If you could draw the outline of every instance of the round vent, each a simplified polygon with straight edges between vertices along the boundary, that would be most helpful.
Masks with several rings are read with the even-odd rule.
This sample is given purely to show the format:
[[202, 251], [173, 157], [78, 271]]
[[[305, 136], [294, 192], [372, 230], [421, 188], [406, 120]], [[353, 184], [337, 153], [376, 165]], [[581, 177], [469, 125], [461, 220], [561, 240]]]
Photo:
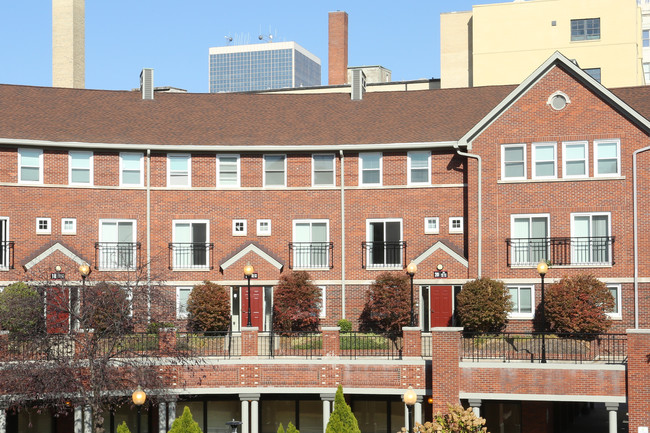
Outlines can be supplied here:
[[564, 109], [570, 101], [567, 95], [562, 92], [558, 91], [550, 96], [547, 102], [553, 109], [558, 111]]

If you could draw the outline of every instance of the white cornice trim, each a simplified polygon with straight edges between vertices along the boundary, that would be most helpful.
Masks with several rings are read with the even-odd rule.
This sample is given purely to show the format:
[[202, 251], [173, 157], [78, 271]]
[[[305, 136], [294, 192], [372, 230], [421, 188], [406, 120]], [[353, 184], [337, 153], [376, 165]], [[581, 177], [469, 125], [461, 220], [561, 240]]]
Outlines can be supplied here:
[[46, 250], [30, 261], [24, 265], [24, 269], [28, 270], [55, 252], [58, 251], [65, 255], [79, 265], [87, 264], [85, 260], [81, 259], [80, 257], [73, 253], [67, 248], [61, 244], [57, 242], [51, 246]]
[[458, 254], [449, 247], [442, 242], [438, 241], [424, 252], [413, 260], [416, 265], [419, 264], [434, 253], [435, 251], [440, 250], [444, 251], [451, 257], [457, 261], [464, 266], [468, 268], [468, 261], [463, 257]]
[[459, 399], [499, 400], [511, 400], [532, 401], [563, 401], [586, 402], [613, 403], [626, 403], [626, 396], [596, 395], [573, 395], [551, 394], [536, 394], [482, 393], [459, 392]]

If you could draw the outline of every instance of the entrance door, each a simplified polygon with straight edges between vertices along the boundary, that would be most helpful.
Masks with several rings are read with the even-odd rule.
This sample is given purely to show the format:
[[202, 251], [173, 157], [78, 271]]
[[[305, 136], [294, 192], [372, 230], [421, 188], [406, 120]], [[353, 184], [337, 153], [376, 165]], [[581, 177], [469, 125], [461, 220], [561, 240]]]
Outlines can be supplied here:
[[[250, 307], [251, 313], [251, 326], [257, 327], [259, 331], [263, 331], [263, 287], [256, 286], [258, 287], [251, 287], [250, 290], [251, 303]], [[241, 326], [247, 326], [248, 320], [248, 287], [243, 285], [240, 289], [241, 309]]]
[[452, 295], [453, 293], [452, 286], [430, 286], [430, 327], [446, 327], [452, 325]]

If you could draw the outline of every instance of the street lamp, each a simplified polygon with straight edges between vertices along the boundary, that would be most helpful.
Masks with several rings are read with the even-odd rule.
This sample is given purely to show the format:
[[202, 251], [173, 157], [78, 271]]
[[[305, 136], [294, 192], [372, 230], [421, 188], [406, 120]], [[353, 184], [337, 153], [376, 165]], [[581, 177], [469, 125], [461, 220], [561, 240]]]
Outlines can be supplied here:
[[136, 389], [132, 395], [132, 399], [133, 403], [137, 406], [137, 433], [141, 433], [141, 407], [145, 402], [146, 398], [146, 394], [138, 384]]
[[[85, 301], [85, 282], [91, 271], [91, 269], [89, 265], [85, 263], [79, 266], [79, 272], [81, 276], [82, 280], [82, 295], [81, 293], [82, 300], [81, 304], [83, 305]], [[77, 305], [76, 304], [74, 313], [77, 314], [78, 319], [81, 315], [81, 308]], [[77, 303], [79, 303], [79, 297], [77, 294]], [[81, 323], [82, 326], [85, 327], [85, 323]]]
[[254, 274], [254, 269], [252, 265], [249, 262], [244, 268], [244, 274], [247, 280], [248, 284], [248, 290], [247, 292], [248, 296], [248, 301], [247, 322], [247, 327], [251, 327], [251, 309], [250, 286], [250, 282], [253, 272]]
[[417, 266], [414, 262], [410, 262], [406, 270], [407, 274], [410, 276], [411, 288], [411, 304], [410, 325], [411, 327], [415, 326], [414, 307], [414, 292], [413, 281], [414, 275], [417, 271]]
[[407, 405], [408, 413], [408, 427], [407, 431], [412, 431], [414, 427], [413, 406], [417, 400], [417, 396], [411, 385], [405, 392], [403, 396], [403, 402]]
[[546, 331], [545, 308], [545, 298], [544, 277], [548, 270], [548, 264], [544, 261], [540, 261], [537, 266], [537, 270], [541, 278], [541, 302], [540, 309], [541, 317], [542, 343], [541, 363], [546, 363], [545, 333]]

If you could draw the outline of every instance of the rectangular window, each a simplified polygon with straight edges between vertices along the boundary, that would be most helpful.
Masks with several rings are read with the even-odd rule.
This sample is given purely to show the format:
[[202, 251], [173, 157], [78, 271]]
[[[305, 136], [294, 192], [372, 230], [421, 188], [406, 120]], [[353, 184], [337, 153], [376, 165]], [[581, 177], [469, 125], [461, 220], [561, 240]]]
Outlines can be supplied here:
[[502, 159], [501, 176], [502, 179], [526, 179], [526, 148], [525, 144], [510, 144], [501, 146], [501, 155]]
[[69, 151], [69, 184], [89, 185], [93, 184], [93, 151]]
[[621, 302], [621, 284], [607, 284], [607, 288], [614, 299], [614, 308], [606, 314], [612, 319], [622, 319]]
[[334, 186], [335, 182], [335, 158], [333, 154], [314, 154], [312, 157], [312, 165], [313, 169], [312, 178], [312, 186]]
[[36, 221], [36, 233], [39, 234], [51, 234], [51, 218], [37, 218]]
[[329, 220], [294, 220], [293, 225], [293, 242], [292, 246], [293, 252], [293, 267], [298, 269], [315, 268], [329, 268]]
[[98, 255], [100, 269], [132, 269], [136, 267], [137, 249], [137, 243], [135, 242], [136, 230], [136, 220], [100, 220], [100, 225]]
[[532, 165], [532, 178], [556, 178], [556, 143], [533, 143], [532, 148], [532, 156], [533, 160]]
[[515, 265], [534, 266], [541, 261], [549, 259], [549, 221], [550, 215], [546, 214], [523, 214], [518, 215], [511, 215], [511, 263]]
[[601, 81], [601, 68], [585, 68], [584, 71], [585, 72], [592, 78], [600, 83]]
[[120, 186], [143, 186], [144, 157], [142, 153], [120, 152]]
[[41, 149], [19, 148], [18, 150], [19, 182], [24, 183], [43, 183], [43, 152]]
[[571, 228], [572, 264], [583, 265], [611, 265], [611, 242], [610, 213], [576, 213], [571, 215], [572, 223]]
[[62, 218], [61, 223], [61, 233], [64, 235], [75, 235], [76, 233], [76, 218]]
[[450, 217], [449, 220], [449, 233], [463, 233], [464, 229], [463, 224], [463, 217]]
[[209, 222], [205, 220], [175, 220], [173, 223], [173, 241], [172, 245], [173, 255], [173, 270], [183, 269], [209, 268]]
[[257, 221], [257, 236], [270, 236], [271, 234], [271, 220], [269, 219], [260, 219], [258, 220]]
[[382, 181], [382, 153], [377, 152], [375, 153], [359, 153], [359, 163], [360, 171], [359, 175], [360, 181], [360, 185], [381, 185]]
[[428, 151], [413, 151], [408, 153], [408, 168], [407, 166], [408, 174], [408, 184], [422, 184], [427, 185], [431, 183], [431, 153]]
[[190, 294], [192, 290], [192, 287], [176, 287], [176, 315], [177, 319], [188, 319], [188, 312], [187, 307]]
[[246, 236], [247, 234], [247, 220], [241, 219], [237, 219], [232, 221], [232, 235], [235, 236]]
[[240, 187], [240, 157], [236, 154], [228, 154], [226, 155], [217, 155], [217, 187]]
[[191, 187], [191, 154], [167, 154], [167, 187]]
[[534, 290], [533, 286], [507, 286], [513, 305], [513, 307], [509, 315], [510, 318], [517, 319], [532, 319], [534, 315], [533, 313], [534, 309], [533, 307], [534, 297]]
[[594, 143], [594, 176], [620, 176], [620, 141], [616, 140], [596, 140]]
[[428, 217], [424, 219], [424, 233], [427, 234], [438, 234], [439, 232], [439, 218], [437, 217]]
[[571, 41], [575, 41], [594, 40], [600, 39], [600, 18], [592, 18], [588, 19], [577, 19], [571, 20]]
[[402, 266], [402, 251], [404, 245], [402, 235], [402, 219], [387, 219], [385, 220], [367, 220], [367, 259], [368, 267], [393, 267], [397, 268]]
[[286, 155], [264, 155], [264, 186], [286, 186]]
[[588, 147], [587, 142], [563, 142], [563, 177], [568, 178], [575, 178], [588, 177]]
[[642, 45], [645, 49], [646, 48], [650, 47], [650, 30], [642, 30]]

